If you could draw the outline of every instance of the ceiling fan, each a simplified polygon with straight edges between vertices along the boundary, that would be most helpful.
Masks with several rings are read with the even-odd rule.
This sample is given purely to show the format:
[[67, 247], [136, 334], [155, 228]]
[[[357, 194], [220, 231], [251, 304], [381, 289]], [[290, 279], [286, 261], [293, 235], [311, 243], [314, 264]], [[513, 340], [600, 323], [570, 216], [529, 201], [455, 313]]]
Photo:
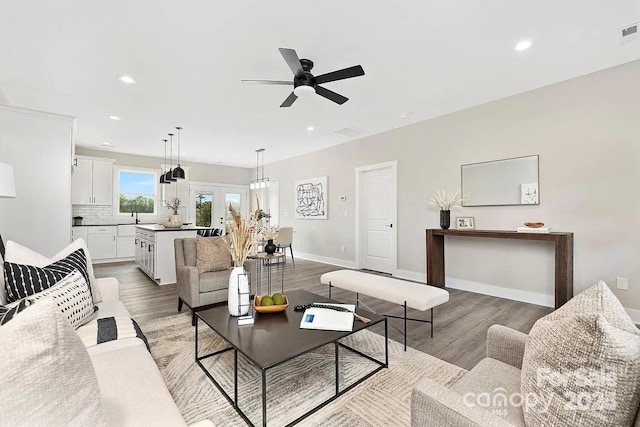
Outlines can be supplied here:
[[276, 85], [294, 85], [294, 90], [284, 101], [279, 107], [290, 107], [299, 96], [308, 94], [315, 93], [340, 105], [348, 101], [348, 98], [318, 85], [325, 83], [361, 76], [365, 74], [363, 68], [359, 65], [328, 73], [319, 76], [315, 76], [310, 72], [314, 65], [313, 61], [306, 59], [300, 59], [294, 49], [282, 48], [278, 48], [294, 75], [293, 81], [255, 80], [242, 80], [242, 82]]

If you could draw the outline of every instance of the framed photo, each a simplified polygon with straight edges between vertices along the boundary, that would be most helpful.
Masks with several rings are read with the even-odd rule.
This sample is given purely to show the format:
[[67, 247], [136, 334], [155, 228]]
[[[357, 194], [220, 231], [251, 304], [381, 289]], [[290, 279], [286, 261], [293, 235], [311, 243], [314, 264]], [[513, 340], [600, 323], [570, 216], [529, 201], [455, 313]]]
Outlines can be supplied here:
[[474, 217], [456, 217], [456, 228], [459, 229], [475, 229], [475, 222]]

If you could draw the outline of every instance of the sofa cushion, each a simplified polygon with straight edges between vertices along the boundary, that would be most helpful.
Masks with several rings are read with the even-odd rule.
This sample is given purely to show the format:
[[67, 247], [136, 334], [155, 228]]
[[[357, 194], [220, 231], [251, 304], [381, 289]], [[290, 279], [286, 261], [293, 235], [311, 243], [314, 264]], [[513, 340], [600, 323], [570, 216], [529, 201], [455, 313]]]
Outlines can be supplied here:
[[485, 358], [450, 388], [460, 395], [465, 405], [482, 407], [496, 415], [502, 417], [512, 425], [517, 426], [525, 426], [523, 413], [519, 398], [521, 389], [521, 370], [503, 362], [490, 358]]
[[198, 269], [199, 273], [220, 271], [231, 268], [231, 257], [226, 243], [223, 237], [215, 237], [207, 238], [196, 235], [196, 266]]
[[48, 258], [13, 241], [8, 241], [5, 261], [39, 267], [44, 267], [56, 261], [64, 259], [81, 248], [84, 255], [84, 259], [76, 257], [69, 260], [71, 264], [65, 271], [69, 272], [74, 268], [82, 272], [90, 286], [93, 299], [95, 303], [101, 302], [102, 298], [94, 273], [91, 258], [87, 246], [84, 240], [80, 238], [74, 241], [52, 257]]
[[200, 274], [199, 287], [200, 292], [203, 293], [221, 290], [228, 289], [231, 269], [226, 269], [228, 270], [221, 271], [202, 273]]
[[591, 288], [577, 296], [555, 312], [538, 320], [530, 332], [524, 355], [522, 369], [522, 394], [529, 396], [535, 396], [540, 404], [528, 406], [524, 414], [527, 425], [574, 425], [627, 426], [633, 423], [640, 401], [640, 333], [626, 314], [620, 303], [604, 282], [599, 282]]
[[96, 376], [86, 349], [73, 329], [59, 311], [53, 301], [48, 300], [29, 306], [11, 321], [0, 327], [0, 346], [2, 353], [0, 360], [0, 425], [105, 426], [105, 419]]
[[28, 299], [24, 299], [14, 303], [9, 306], [0, 305], [0, 326], [7, 323], [11, 320], [19, 313], [25, 309], [32, 304], [32, 301]]
[[95, 308], [88, 285], [83, 275], [75, 269], [74, 271], [66, 276], [55, 285], [43, 291], [27, 298], [33, 303], [51, 298], [56, 304], [61, 312], [69, 322], [75, 329], [94, 318]]
[[[147, 426], [186, 426], [185, 422], [167, 388], [155, 362], [140, 339], [130, 338], [137, 344], [92, 354], [91, 357], [101, 391], [102, 400], [108, 425], [121, 427], [146, 425]], [[92, 348], [98, 348], [118, 341], [113, 341]]]

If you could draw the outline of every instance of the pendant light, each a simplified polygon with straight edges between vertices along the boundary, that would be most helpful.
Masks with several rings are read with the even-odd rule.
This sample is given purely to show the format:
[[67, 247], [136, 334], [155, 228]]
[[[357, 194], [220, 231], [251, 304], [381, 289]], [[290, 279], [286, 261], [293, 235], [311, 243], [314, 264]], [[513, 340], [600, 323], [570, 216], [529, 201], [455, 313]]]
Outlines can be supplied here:
[[[256, 150], [256, 179], [252, 181], [250, 185], [250, 189], [262, 189], [270, 187], [270, 179], [264, 177], [264, 154], [265, 148], [261, 148]], [[262, 176], [260, 176], [260, 156], [262, 156]]]
[[166, 151], [167, 139], [164, 139], [164, 162], [161, 176], [160, 177], [160, 184], [170, 184], [170, 182], [167, 182], [165, 178], [165, 170], [164, 168], [166, 164]]
[[182, 128], [180, 127], [176, 127], [177, 131], [178, 139], [177, 162], [177, 166], [173, 171], [173, 175], [172, 173], [173, 178], [178, 179], [185, 179], [185, 172], [183, 168], [181, 168], [180, 163], [180, 132]]
[[165, 180], [170, 183], [172, 182], [176, 182], [178, 180], [173, 177], [172, 160], [172, 143], [174, 134], [170, 133], [169, 132], [170, 140], [170, 160], [169, 169], [166, 173], [165, 176]]

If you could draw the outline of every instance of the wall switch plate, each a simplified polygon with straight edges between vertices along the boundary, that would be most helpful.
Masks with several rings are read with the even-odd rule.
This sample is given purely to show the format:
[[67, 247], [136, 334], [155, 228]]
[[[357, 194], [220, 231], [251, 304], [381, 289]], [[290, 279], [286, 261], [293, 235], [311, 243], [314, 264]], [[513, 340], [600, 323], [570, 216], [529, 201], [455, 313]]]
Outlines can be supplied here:
[[340, 251], [343, 252], [345, 252], [345, 246], [343, 245], [341, 245]]
[[628, 290], [628, 278], [624, 277], [617, 277], [616, 285], [617, 283], [617, 289], [624, 290]]

